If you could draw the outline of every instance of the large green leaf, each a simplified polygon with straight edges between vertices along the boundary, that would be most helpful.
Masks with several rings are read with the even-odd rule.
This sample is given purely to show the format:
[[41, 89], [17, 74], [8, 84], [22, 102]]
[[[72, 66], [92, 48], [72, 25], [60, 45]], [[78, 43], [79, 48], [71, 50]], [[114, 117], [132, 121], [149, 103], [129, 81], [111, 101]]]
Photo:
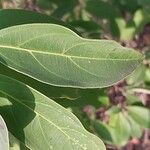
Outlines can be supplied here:
[[125, 77], [133, 71], [139, 64], [142, 61], [143, 57], [141, 54], [131, 49], [125, 48], [116, 43], [116, 42], [104, 40], [93, 40], [85, 39], [80, 37], [72, 31], [64, 27], [58, 25], [50, 24], [30, 24], [28, 25], [23, 25], [7, 28], [0, 31], [0, 62], [9, 67], [17, 71], [32, 77], [43, 82], [53, 85], [65, 87], [93, 88], [105, 87], [111, 85], [121, 79]]
[[103, 144], [100, 139], [86, 131], [83, 127], [79, 121], [73, 114], [42, 94], [27, 86], [5, 76], [0, 75], [0, 94], [1, 92], [0, 99], [0, 113], [4, 118], [7, 124], [9, 130], [20, 142], [24, 143], [26, 147], [30, 148], [32, 150], [50, 149], [63, 150], [74, 150], [78, 149], [85, 150], [93, 150], [91, 149], [101, 150], [105, 149]]
[[6, 125], [2, 117], [1, 116], [0, 114], [0, 150], [9, 150], [9, 144], [8, 133]]

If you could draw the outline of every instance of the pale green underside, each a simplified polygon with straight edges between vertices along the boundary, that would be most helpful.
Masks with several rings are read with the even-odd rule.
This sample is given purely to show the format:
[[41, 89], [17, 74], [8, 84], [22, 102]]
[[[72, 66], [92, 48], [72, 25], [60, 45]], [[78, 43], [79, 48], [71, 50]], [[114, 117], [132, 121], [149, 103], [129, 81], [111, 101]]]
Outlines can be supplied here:
[[102, 40], [91, 40], [82, 38], [69, 29], [66, 28], [59, 25], [49, 24], [28, 24], [26, 25], [21, 25], [0, 30], [0, 62], [9, 67], [17, 71], [48, 84], [64, 87], [94, 88], [98, 88], [107, 86], [111, 85], [120, 80], [128, 75], [139, 65], [143, 58], [141, 54], [131, 49], [122, 47], [114, 41]]

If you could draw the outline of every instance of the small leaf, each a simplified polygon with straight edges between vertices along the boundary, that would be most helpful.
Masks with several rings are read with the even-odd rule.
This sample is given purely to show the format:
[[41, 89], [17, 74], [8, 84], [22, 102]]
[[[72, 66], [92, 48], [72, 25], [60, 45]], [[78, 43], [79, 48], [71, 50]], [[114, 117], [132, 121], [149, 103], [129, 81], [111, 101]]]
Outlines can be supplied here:
[[146, 108], [138, 106], [128, 106], [128, 112], [131, 117], [141, 126], [145, 128], [150, 128], [150, 110]]
[[0, 150], [9, 150], [9, 144], [8, 133], [6, 125], [2, 117], [1, 116], [0, 114]]
[[111, 116], [112, 115], [119, 114], [117, 113], [121, 112], [121, 109], [120, 108], [116, 106], [113, 106], [107, 110], [106, 113]]
[[132, 117], [128, 116], [126, 118], [128, 119], [130, 126], [131, 130], [131, 134], [130, 137], [131, 135], [134, 139], [134, 137], [140, 138], [142, 134], [142, 131], [140, 125], [136, 122], [134, 121]]
[[145, 80], [146, 82], [150, 82], [150, 68], [147, 68], [145, 74]]
[[145, 75], [146, 67], [143, 65], [142, 65], [136, 69], [127, 79], [128, 80], [126, 80], [129, 85], [134, 84], [136, 86], [140, 85], [142, 82], [143, 84], [143, 82]]
[[126, 94], [127, 103], [130, 105], [134, 104], [138, 104], [136, 103], [141, 104], [142, 103], [139, 98], [138, 98], [132, 90], [133, 89], [131, 89], [127, 91]]
[[72, 31], [64, 27], [58, 25], [50, 24], [29, 24], [27, 25], [23, 25], [7, 28], [0, 31], [0, 62], [5, 65], [17, 71], [36, 79], [45, 83], [57, 86], [66, 87], [91, 88], [98, 88], [102, 87], [109, 86], [120, 80], [128, 75], [140, 64], [144, 57], [139, 53], [129, 48], [125, 48], [121, 46], [115, 42], [106, 40], [93, 40], [85, 39], [80, 37]]
[[105, 124], [99, 121], [94, 121], [92, 122], [93, 124], [94, 130], [96, 133], [96, 135], [97, 133], [99, 137], [103, 140], [108, 143], [112, 143], [113, 142], [112, 139], [111, 132], [109, 130], [108, 126]]
[[71, 150], [81, 149], [82, 150], [90, 150], [94, 149], [99, 150], [105, 150], [104, 144], [102, 142], [99, 138], [86, 131], [82, 125], [76, 117], [72, 113], [45, 96], [33, 89], [23, 84], [5, 76], [0, 75], [0, 94], [1, 92], [0, 101], [0, 113], [4, 118], [8, 126], [9, 131], [21, 142], [28, 148], [34, 150], [48, 149]]
[[127, 142], [130, 136], [130, 134], [131, 130], [130, 125], [128, 121], [124, 115], [124, 114], [120, 112], [120, 113], [113, 115], [110, 116], [110, 120], [108, 125], [109, 129], [109, 130], [111, 133], [113, 141], [113, 143], [118, 145], [121, 146], [125, 145]]

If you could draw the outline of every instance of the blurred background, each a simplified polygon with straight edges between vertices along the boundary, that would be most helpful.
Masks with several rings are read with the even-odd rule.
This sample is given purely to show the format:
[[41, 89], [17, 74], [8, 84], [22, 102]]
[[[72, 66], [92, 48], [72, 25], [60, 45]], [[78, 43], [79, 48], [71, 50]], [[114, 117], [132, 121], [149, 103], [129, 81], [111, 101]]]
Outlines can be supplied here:
[[150, 76], [150, 0], [0, 0], [0, 8], [5, 9], [11, 8], [12, 9], [24, 9], [39, 12], [45, 14], [62, 21], [74, 28], [78, 34], [85, 38], [102, 39], [114, 40], [126, 47], [131, 47], [145, 55], [145, 59], [142, 64], [129, 76], [115, 85], [108, 88], [90, 90], [72, 89], [57, 88], [59, 91], [59, 97], [55, 96], [55, 88], [51, 87], [45, 87], [45, 94], [70, 110], [80, 119], [86, 129], [98, 136], [105, 142], [108, 150], [150, 150]]

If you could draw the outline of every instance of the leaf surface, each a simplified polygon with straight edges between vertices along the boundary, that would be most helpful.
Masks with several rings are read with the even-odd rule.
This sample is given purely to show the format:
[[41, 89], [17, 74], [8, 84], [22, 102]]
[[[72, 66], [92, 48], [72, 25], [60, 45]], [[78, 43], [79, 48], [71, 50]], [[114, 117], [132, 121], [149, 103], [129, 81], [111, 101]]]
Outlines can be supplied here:
[[141, 126], [145, 128], [150, 128], [150, 110], [146, 108], [138, 106], [128, 106], [128, 111], [130, 116]]
[[32, 11], [30, 11], [19, 9], [1, 9], [0, 12], [0, 29], [2, 29], [12, 26], [24, 24], [35, 23], [50, 23], [59, 24], [67, 27], [75, 31], [76, 32], [72, 27], [62, 21], [59, 20], [50, 16], [43, 14]]
[[56, 149], [63, 150], [77, 150], [75, 149], [84, 150], [90, 150], [94, 149], [99, 150], [105, 150], [104, 144], [102, 142], [99, 138], [86, 131], [79, 121], [72, 113], [45, 96], [31, 88], [17, 81], [12, 79], [5, 76], [0, 75], [0, 113], [6, 121], [9, 130], [14, 136], [16, 138], [28, 148], [32, 150], [51, 149], [58, 150]]
[[131, 130], [130, 125], [128, 121], [124, 115], [124, 114], [120, 112], [120, 113], [110, 116], [109, 124], [108, 128], [109, 126], [109, 130], [112, 136], [113, 142], [117, 145], [122, 146], [126, 144], [130, 136]]
[[120, 80], [128, 75], [142, 62], [143, 56], [139, 53], [131, 49], [122, 47], [114, 41], [102, 40], [93, 40], [85, 39], [80, 37], [72, 31], [64, 27], [58, 25], [50, 24], [30, 24], [26, 25], [22, 25], [8, 28], [0, 30], [0, 62], [9, 67], [15, 70], [45, 83], [57, 86], [66, 87], [91, 88], [96, 88], [105, 87], [111, 85]]

